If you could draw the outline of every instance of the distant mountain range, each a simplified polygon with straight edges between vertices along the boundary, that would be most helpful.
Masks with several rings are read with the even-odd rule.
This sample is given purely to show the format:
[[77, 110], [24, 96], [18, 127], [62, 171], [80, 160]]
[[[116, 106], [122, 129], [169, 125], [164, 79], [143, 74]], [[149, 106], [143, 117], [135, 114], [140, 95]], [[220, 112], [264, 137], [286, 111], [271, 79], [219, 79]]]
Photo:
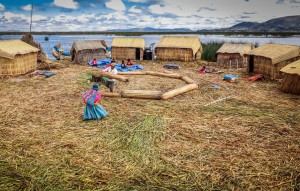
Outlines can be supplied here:
[[262, 23], [254, 22], [244, 22], [240, 23], [228, 28], [217, 29], [211, 30], [200, 30], [203, 31], [210, 31], [231, 32], [300, 32], [300, 15], [296, 15], [298, 16], [291, 16], [283, 17], [272, 19]]
[[139, 28], [123, 29], [108, 30], [105, 32], [193, 32], [193, 30], [186, 28], [182, 28], [166, 29], [160, 28], [160, 29], [149, 27], [145, 27], [147, 28]]
[[206, 29], [195, 31], [192, 30], [187, 28], [176, 28], [172, 29], [156, 28], [149, 27], [143, 28], [120, 29], [118, 29], [105, 31], [108, 32], [300, 32], [300, 15], [295, 15], [297, 16], [289, 16], [272, 19], [262, 23], [254, 22], [243, 22], [235, 25], [228, 28], [214, 29]]

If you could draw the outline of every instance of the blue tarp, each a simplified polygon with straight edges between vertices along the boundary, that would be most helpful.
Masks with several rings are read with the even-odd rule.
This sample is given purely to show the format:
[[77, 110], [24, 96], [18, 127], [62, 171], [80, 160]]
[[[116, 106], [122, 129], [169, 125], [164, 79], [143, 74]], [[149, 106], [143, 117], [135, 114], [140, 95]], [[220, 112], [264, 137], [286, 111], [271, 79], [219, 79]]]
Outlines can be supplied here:
[[64, 51], [63, 54], [65, 56], [70, 56], [70, 52], [68, 51]]
[[[112, 61], [110, 60], [112, 59], [105, 59], [97, 61], [97, 65], [98, 63], [97, 67], [99, 68], [103, 68]], [[89, 66], [93, 66], [92, 63], [92, 61], [89, 61], [88, 64]]]
[[115, 68], [119, 71], [125, 72], [139, 70], [144, 70], [144, 67], [141, 65], [135, 64], [137, 65], [132, 65], [131, 67], [127, 67], [123, 68], [122, 69], [121, 64], [115, 64]]
[[[62, 55], [66, 56], [70, 56], [70, 52], [68, 51], [63, 51]], [[55, 46], [54, 47], [54, 48], [56, 52], [60, 52], [60, 49]]]
[[[125, 72], [138, 70], [142, 70], [145, 68], [141, 65], [139, 65], [137, 64], [130, 67], [127, 67], [123, 68], [122, 69], [121, 64], [119, 64], [115, 63], [115, 68], [119, 71]], [[105, 66], [109, 64], [111, 61], [111, 59], [106, 59], [98, 61], [97, 62], [98, 66], [96, 67], [101, 68], [105, 68]], [[88, 64], [89, 66], [93, 66], [92, 63], [92, 61], [89, 61]]]

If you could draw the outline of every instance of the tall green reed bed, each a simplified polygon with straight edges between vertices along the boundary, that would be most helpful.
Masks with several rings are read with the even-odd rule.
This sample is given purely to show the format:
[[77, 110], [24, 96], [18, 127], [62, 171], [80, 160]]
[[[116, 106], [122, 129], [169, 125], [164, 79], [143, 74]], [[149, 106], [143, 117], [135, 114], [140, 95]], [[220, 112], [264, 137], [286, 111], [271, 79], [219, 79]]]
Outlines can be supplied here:
[[[207, 43], [202, 43], [203, 49], [202, 56], [201, 54], [201, 59], [207, 61], [212, 62], [216, 62], [217, 60], [216, 53], [221, 47], [225, 42], [226, 41], [211, 41]], [[239, 41], [237, 42], [230, 42], [228, 43], [237, 44], [247, 44], [247, 42]], [[254, 47], [258, 47], [258, 43], [256, 42], [254, 42]]]
[[213, 62], [216, 62], [217, 58], [216, 57], [216, 53], [221, 47], [225, 42], [212, 41], [207, 43], [202, 44], [203, 48], [203, 51], [201, 56], [202, 60]]

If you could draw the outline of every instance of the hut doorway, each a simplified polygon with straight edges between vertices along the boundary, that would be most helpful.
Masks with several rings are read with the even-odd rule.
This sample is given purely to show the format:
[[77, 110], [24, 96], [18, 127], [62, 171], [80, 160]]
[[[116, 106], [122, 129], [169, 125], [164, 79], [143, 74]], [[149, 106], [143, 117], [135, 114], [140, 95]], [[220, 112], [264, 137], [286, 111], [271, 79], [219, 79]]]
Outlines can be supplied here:
[[136, 48], [136, 58], [134, 59], [139, 60], [140, 60], [140, 48]]
[[75, 53], [73, 53], [71, 58], [71, 62], [75, 60], [76, 51], [73, 52]]
[[249, 73], [253, 73], [254, 71], [254, 55], [250, 55], [249, 62], [249, 66], [248, 71]]

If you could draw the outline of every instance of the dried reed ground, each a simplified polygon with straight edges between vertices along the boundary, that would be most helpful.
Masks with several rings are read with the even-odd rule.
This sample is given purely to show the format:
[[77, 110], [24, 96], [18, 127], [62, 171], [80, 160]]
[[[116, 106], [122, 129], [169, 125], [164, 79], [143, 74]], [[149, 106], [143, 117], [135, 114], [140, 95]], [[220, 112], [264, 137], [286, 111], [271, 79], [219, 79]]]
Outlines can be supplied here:
[[[232, 84], [222, 81], [223, 75], [206, 74], [201, 76], [197, 74], [198, 64], [182, 64], [182, 69], [178, 72], [190, 76], [202, 85], [200, 89], [165, 101], [116, 98], [103, 98], [101, 104], [109, 113], [109, 117], [100, 121], [81, 121], [84, 105], [81, 100], [81, 93], [93, 84], [87, 84], [87, 75], [92, 69], [88, 67], [71, 65], [65, 69], [53, 70], [57, 75], [47, 79], [40, 77], [22, 77], [26, 80], [17, 83], [14, 78], [0, 80], [0, 190], [299, 190], [300, 185], [300, 97], [279, 92], [277, 82], [266, 81], [251, 83], [244, 80], [245, 70], [225, 70], [241, 77], [238, 83]], [[161, 87], [165, 90], [184, 85], [183, 81], [145, 76], [132, 76], [129, 83], [118, 82], [117, 91], [123, 89], [140, 89], [157, 90]], [[162, 71], [162, 63], [153, 64], [145, 61], [144, 65], [147, 70]], [[211, 84], [200, 79], [213, 81], [221, 85], [222, 89], [210, 89]], [[232, 96], [225, 100], [205, 107], [204, 105], [220, 98]], [[101, 85], [102, 90], [108, 90]]]

